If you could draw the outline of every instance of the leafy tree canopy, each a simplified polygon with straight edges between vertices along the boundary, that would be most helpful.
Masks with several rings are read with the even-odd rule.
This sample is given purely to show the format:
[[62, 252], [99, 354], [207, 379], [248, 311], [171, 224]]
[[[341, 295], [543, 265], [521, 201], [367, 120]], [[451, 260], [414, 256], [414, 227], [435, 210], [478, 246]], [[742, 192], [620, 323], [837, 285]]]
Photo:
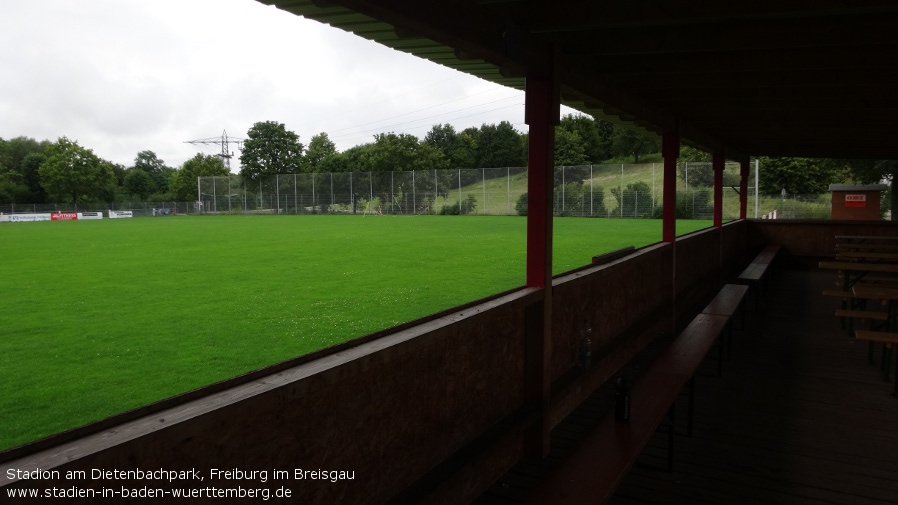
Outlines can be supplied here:
[[337, 153], [336, 144], [328, 138], [327, 133], [323, 132], [312, 137], [305, 155], [305, 162], [312, 172], [322, 172], [320, 165], [324, 159]]
[[303, 152], [304, 146], [299, 141], [299, 136], [295, 133], [286, 129], [284, 124], [273, 121], [256, 122], [247, 132], [247, 138], [244, 142], [240, 157], [241, 167], [240, 175], [247, 181], [257, 181], [260, 177], [281, 174], [298, 173], [303, 171], [304, 166]]
[[49, 146], [47, 150], [47, 159], [38, 170], [42, 186], [52, 200], [64, 203], [83, 203], [111, 199], [116, 183], [111, 164], [100, 160], [91, 150], [80, 146], [77, 142], [61, 137], [56, 143]]
[[846, 177], [844, 164], [835, 160], [815, 158], [780, 158], [760, 157], [759, 161], [760, 165], [759, 180], [760, 191], [764, 194], [778, 194], [784, 189], [788, 194], [799, 195], [819, 194], [827, 192], [830, 184], [844, 181]]
[[589, 159], [586, 153], [586, 147], [579, 133], [575, 131], [568, 130], [560, 127], [556, 127], [555, 134], [555, 139], [554, 162], [556, 166], [573, 166], [589, 164]]
[[207, 155], [199, 153], [192, 158], [184, 163], [179, 171], [178, 170], [172, 179], [170, 190], [178, 201], [195, 201], [197, 198], [197, 177], [220, 176], [228, 176], [229, 172], [219, 156]]
[[[558, 155], [557, 145], [559, 141], [558, 131], [563, 131], [574, 134], [578, 136], [582, 145], [584, 161], [580, 163], [597, 164], [611, 156], [606, 155], [603, 145], [602, 135], [599, 127], [599, 123], [590, 117], [583, 115], [574, 115], [570, 114], [562, 117], [559, 125], [556, 130], [556, 164], [558, 164]], [[570, 165], [570, 163], [564, 163], [564, 165]]]
[[634, 163], [639, 163], [639, 156], [660, 151], [660, 142], [658, 138], [650, 134], [642, 133], [626, 128], [620, 127], [616, 127], [615, 134], [613, 140], [613, 148], [614, 156], [634, 156]]

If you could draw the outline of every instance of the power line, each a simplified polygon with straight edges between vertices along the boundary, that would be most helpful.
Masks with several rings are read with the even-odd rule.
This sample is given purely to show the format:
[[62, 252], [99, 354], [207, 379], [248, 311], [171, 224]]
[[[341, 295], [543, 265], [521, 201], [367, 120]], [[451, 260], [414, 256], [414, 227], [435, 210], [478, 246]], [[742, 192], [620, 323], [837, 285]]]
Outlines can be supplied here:
[[[330, 131], [331, 133], [335, 133], [347, 130], [355, 129], [360, 127], [378, 123], [406, 116], [427, 110], [458, 102], [464, 100], [489, 92], [495, 91], [504, 88], [500, 86], [460, 98], [434, 105], [379, 120]], [[476, 106], [485, 105], [491, 103], [496, 103], [495, 102], [488, 102], [485, 104], [480, 104]], [[510, 97], [504, 99], [496, 100], [499, 101], [517, 97]]]
[[[505, 101], [512, 99], [519, 100], [521, 97], [510, 97], [494, 101], [448, 112], [425, 117], [410, 121], [363, 130], [349, 134], [339, 135], [331, 138], [332, 141], [347, 141], [352, 139], [361, 138], [362, 134], [375, 131], [386, 130], [393, 128], [410, 124], [426, 122], [438, 117], [454, 114], [459, 112]], [[448, 121], [463, 119], [496, 111], [518, 106], [523, 106], [523, 103], [518, 102], [513, 104], [467, 115], [450, 118]], [[408, 131], [415, 128], [410, 128], [402, 131]], [[426, 123], [418, 126], [426, 126]]]

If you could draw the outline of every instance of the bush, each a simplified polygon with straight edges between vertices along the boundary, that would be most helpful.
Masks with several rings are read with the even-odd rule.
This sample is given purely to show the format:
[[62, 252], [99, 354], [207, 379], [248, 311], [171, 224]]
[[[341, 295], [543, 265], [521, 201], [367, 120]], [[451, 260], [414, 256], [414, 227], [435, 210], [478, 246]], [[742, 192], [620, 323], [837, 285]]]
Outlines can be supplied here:
[[440, 213], [442, 215], [463, 215], [472, 214], [476, 207], [476, 197], [470, 193], [466, 198], [459, 203], [457, 203], [450, 205], [444, 205]]
[[518, 199], [515, 206], [516, 213], [520, 216], [526, 216], [528, 208], [528, 193], [524, 192]]

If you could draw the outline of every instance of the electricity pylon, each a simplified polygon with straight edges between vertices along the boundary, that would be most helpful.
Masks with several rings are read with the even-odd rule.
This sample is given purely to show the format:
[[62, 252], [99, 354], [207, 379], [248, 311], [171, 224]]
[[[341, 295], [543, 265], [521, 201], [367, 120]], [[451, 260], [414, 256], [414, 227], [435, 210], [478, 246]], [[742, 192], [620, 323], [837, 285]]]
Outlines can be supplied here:
[[243, 139], [228, 136], [224, 130], [220, 138], [216, 137], [186, 141], [184, 142], [196, 145], [221, 145], [221, 151], [218, 155], [222, 160], [226, 168], [230, 173], [230, 160], [235, 154], [228, 149], [228, 144], [236, 144], [238, 148], [242, 147]]

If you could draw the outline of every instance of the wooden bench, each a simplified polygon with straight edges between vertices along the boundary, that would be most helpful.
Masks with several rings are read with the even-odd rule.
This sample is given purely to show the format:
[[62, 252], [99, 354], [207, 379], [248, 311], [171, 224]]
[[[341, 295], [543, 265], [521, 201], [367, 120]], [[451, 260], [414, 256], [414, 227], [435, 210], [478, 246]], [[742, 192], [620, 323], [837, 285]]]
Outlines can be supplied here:
[[[745, 320], [744, 299], [748, 290], [748, 286], [740, 284], [726, 284], [703, 310], [702, 314], [710, 314], [726, 316], [729, 320], [727, 335], [727, 357], [731, 356], [733, 323], [732, 320], [738, 311], [741, 313], [741, 323], [740, 328], [745, 328]], [[722, 363], [719, 363], [718, 375], [722, 375]]]
[[668, 468], [672, 466], [674, 432], [672, 422], [674, 405], [683, 388], [689, 385], [689, 428], [691, 432], [694, 393], [692, 379], [698, 368], [726, 327], [728, 319], [725, 315], [699, 314], [655, 361], [636, 379], [631, 388], [630, 421], [616, 421], [612, 412], [603, 417], [595, 428], [578, 445], [537, 487], [524, 503], [531, 504], [598, 504], [606, 502], [613, 494], [640, 454], [662, 424], [669, 420], [668, 447]]
[[886, 321], [888, 318], [888, 313], [877, 311], [855, 310], [843, 309], [838, 309], [834, 312], [836, 316], [844, 318], [861, 319], [865, 319], [881, 321]]
[[[868, 330], [856, 330], [855, 337], [859, 340], [864, 340], [873, 343], [883, 343], [883, 353], [882, 368], [885, 380], [889, 381], [889, 370], [890, 366], [889, 351], [896, 356], [896, 360], [898, 360], [898, 352], [895, 352], [895, 347], [898, 342], [898, 333]], [[894, 396], [898, 396], [898, 361], [896, 363], [895, 385], [893, 391]]]
[[779, 245], [767, 245], [739, 275], [736, 279], [738, 283], [749, 285], [754, 293], [755, 305], [755, 309], [758, 310], [760, 294], [769, 277], [769, 273], [776, 257], [781, 248]]

